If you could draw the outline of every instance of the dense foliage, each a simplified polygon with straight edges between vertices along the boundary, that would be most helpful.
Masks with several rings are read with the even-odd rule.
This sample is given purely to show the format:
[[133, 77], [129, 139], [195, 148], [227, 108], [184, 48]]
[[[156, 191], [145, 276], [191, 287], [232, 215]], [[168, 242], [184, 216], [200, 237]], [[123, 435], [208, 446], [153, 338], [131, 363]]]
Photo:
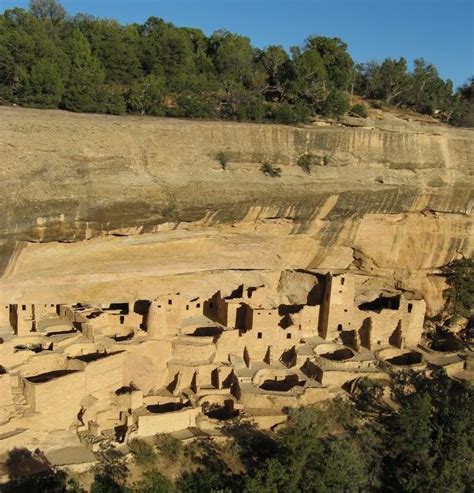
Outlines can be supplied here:
[[452, 82], [441, 80], [434, 66], [422, 60], [416, 60], [414, 70], [409, 73], [405, 59], [356, 66], [347, 50], [347, 45], [338, 38], [310, 36], [302, 47], [293, 47], [288, 54], [281, 46], [270, 46], [263, 50], [253, 47], [248, 38], [222, 30], [207, 36], [199, 29], [179, 28], [153, 16], [143, 24], [122, 25], [113, 20], [96, 18], [82, 14], [69, 17], [57, 0], [32, 0], [29, 11], [18, 8], [6, 10], [0, 17], [0, 101], [44, 108], [61, 108], [74, 111], [120, 114], [127, 113], [161, 116], [216, 118], [247, 121], [270, 121], [292, 124], [306, 121], [313, 115], [322, 114], [337, 118], [350, 109], [350, 95], [355, 92], [367, 97], [380, 99], [389, 104], [409, 107], [426, 113], [441, 112], [445, 119], [460, 125], [474, 125], [473, 80], [453, 94]]
[[452, 262], [445, 267], [445, 272], [450, 289], [447, 291], [448, 296], [449, 310], [456, 315], [460, 315], [469, 318], [474, 316], [474, 259], [460, 259]]
[[[290, 409], [288, 424], [276, 433], [262, 432], [246, 421], [233, 422], [223, 429], [230, 441], [224, 446], [208, 439], [195, 441], [185, 446], [174, 444], [172, 437], [158, 436], [158, 455], [145, 442], [135, 439], [131, 448], [136, 461], [142, 468], [142, 479], [130, 481], [127, 463], [110, 449], [103, 456], [95, 470], [95, 478], [92, 487], [92, 493], [200, 493], [204, 492], [247, 493], [358, 493], [367, 492], [430, 493], [436, 491], [448, 493], [469, 493], [474, 487], [474, 408], [472, 387], [467, 383], [450, 379], [443, 370], [434, 370], [431, 375], [420, 372], [403, 372], [392, 377], [390, 401], [383, 398], [387, 393], [379, 382], [366, 379], [360, 382], [352, 402], [337, 399], [323, 406]], [[2, 491], [13, 493], [26, 491], [48, 493], [76, 493], [83, 492], [78, 482], [69, 478], [61, 471], [49, 471], [41, 475], [21, 478], [6, 485]], [[180, 471], [174, 484], [162, 474], [177, 465]]]

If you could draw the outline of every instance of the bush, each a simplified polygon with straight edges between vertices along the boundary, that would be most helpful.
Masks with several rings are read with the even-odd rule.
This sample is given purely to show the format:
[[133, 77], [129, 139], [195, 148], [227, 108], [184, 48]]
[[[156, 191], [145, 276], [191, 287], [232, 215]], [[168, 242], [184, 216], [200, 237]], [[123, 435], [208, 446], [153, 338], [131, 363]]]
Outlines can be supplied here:
[[260, 170], [266, 175], [272, 177], [280, 177], [281, 175], [281, 168], [272, 166], [268, 161], [265, 161], [261, 166]]
[[356, 104], [351, 107], [350, 111], [351, 115], [360, 117], [364, 118], [368, 118], [368, 113], [367, 108], [365, 105], [361, 104]]
[[157, 434], [157, 444], [160, 455], [169, 460], [175, 462], [179, 460], [183, 455], [183, 451], [184, 451], [182, 443], [177, 439], [168, 434]]
[[216, 154], [215, 158], [220, 164], [221, 165], [223, 170], [225, 170], [227, 166], [228, 163], [230, 162], [231, 158], [230, 152], [226, 151], [220, 151]]
[[473, 313], [474, 309], [474, 259], [464, 259], [452, 261], [444, 270], [450, 287], [447, 293], [452, 313], [463, 316], [468, 317]]
[[152, 469], [145, 472], [144, 477], [140, 482], [134, 484], [133, 491], [136, 493], [150, 493], [154, 492], [159, 493], [173, 493], [175, 490], [173, 484], [158, 471], [156, 469]]
[[128, 444], [130, 451], [132, 454], [136, 463], [143, 466], [149, 466], [155, 463], [157, 459], [157, 454], [155, 448], [150, 444], [138, 438], [133, 438]]
[[315, 156], [311, 153], [306, 153], [301, 155], [298, 159], [297, 163], [306, 173], [310, 174], [312, 166], [315, 164]]
[[323, 104], [322, 111], [323, 115], [331, 117], [340, 117], [346, 113], [347, 113], [350, 107], [349, 99], [346, 93], [339, 91], [331, 91]]

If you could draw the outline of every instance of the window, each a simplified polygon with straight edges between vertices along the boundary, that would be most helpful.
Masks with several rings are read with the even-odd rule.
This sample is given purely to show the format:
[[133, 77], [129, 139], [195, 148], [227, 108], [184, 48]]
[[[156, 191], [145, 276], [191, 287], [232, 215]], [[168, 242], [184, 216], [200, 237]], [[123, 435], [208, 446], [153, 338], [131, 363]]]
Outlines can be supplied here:
[[120, 324], [124, 324], [125, 318], [124, 316], [120, 316]]
[[344, 286], [345, 280], [345, 279], [343, 276], [340, 281], [342, 282], [340, 282], [342, 286], [343, 284]]
[[337, 331], [342, 331], [343, 327], [342, 324], [338, 324], [337, 329]]
[[22, 305], [22, 310], [25, 311], [26, 309], [26, 305]]
[[292, 334], [290, 333], [289, 332], [286, 336], [287, 339], [291, 339], [292, 338]]
[[349, 309], [344, 309], [344, 313], [345, 311], [347, 314], [348, 310]]
[[257, 334], [257, 338], [260, 339], [262, 339], [262, 332], [258, 332]]
[[408, 313], [411, 313], [413, 308], [413, 304], [411, 303], [409, 303], [408, 306]]
[[186, 305], [186, 310], [189, 310], [189, 305]]
[[213, 306], [213, 302], [210, 302], [209, 305], [209, 306], [212, 310]]
[[168, 301], [169, 306], [170, 305], [172, 305], [172, 301], [170, 298]]
[[200, 302], [199, 304], [198, 302], [196, 305], [196, 308], [200, 308], [201, 306]]

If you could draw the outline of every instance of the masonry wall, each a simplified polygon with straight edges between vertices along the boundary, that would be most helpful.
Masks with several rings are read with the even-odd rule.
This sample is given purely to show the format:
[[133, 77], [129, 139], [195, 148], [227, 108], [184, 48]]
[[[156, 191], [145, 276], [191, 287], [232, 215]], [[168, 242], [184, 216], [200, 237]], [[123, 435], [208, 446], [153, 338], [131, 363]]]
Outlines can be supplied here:
[[179, 411], [156, 414], [150, 414], [138, 416], [138, 423], [137, 436], [145, 437], [148, 436], [152, 436], [158, 433], [169, 433], [182, 430], [196, 426], [196, 418], [199, 413], [199, 409], [186, 409]]
[[302, 331], [302, 337], [312, 337], [318, 335], [318, 326], [320, 314], [320, 306], [310, 306], [306, 305], [297, 313], [290, 315], [294, 326], [298, 328]]
[[86, 393], [85, 382], [85, 373], [80, 371], [71, 373], [55, 378], [43, 383], [35, 383], [25, 379], [24, 386], [26, 400], [33, 410], [51, 419], [51, 423], [59, 429], [69, 427], [77, 416], [80, 409], [80, 402]]
[[112, 355], [86, 364], [85, 369], [85, 379], [86, 389], [88, 394], [97, 395], [105, 394], [112, 392], [130, 382], [124, 382], [125, 370], [125, 364], [126, 352]]
[[269, 309], [261, 308], [255, 308], [248, 306], [246, 313], [246, 330], [262, 331], [272, 329], [272, 330], [276, 327], [278, 327], [282, 317], [279, 314], [278, 309], [268, 308]]
[[10, 325], [10, 305], [0, 305], [0, 326], [6, 326]]
[[8, 373], [0, 375], [0, 407], [13, 405], [12, 395], [11, 384], [11, 378]]
[[160, 297], [151, 303], [146, 318], [146, 323], [148, 334], [150, 338], [170, 337], [177, 335], [182, 322], [184, 319], [203, 314], [204, 305], [204, 301], [199, 298], [190, 300], [178, 294], [173, 294]]

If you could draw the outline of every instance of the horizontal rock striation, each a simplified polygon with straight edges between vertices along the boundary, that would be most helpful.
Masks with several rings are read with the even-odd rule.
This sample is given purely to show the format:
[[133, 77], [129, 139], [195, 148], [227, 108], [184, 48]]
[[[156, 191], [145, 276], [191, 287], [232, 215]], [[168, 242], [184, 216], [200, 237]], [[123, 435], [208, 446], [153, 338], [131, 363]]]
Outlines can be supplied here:
[[[454, 258], [473, 255], [474, 132], [391, 117], [380, 121], [348, 119], [339, 124], [324, 124], [302, 127], [71, 114], [63, 112], [0, 107], [0, 176], [3, 192], [0, 196], [0, 297], [11, 303], [28, 296], [31, 303], [49, 296], [43, 289], [56, 290], [64, 302], [101, 296], [126, 297], [165, 291], [184, 282], [198, 290], [215, 278], [218, 286], [232, 277], [270, 278], [281, 269], [346, 269], [378, 276], [402, 288], [422, 292], [433, 312], [440, 307], [440, 279], [431, 275], [441, 266]], [[317, 162], [309, 176], [295, 163], [304, 152], [314, 153]], [[265, 160], [283, 170], [281, 178], [268, 178], [259, 169]], [[215, 155], [225, 150], [231, 158], [224, 171]]]

